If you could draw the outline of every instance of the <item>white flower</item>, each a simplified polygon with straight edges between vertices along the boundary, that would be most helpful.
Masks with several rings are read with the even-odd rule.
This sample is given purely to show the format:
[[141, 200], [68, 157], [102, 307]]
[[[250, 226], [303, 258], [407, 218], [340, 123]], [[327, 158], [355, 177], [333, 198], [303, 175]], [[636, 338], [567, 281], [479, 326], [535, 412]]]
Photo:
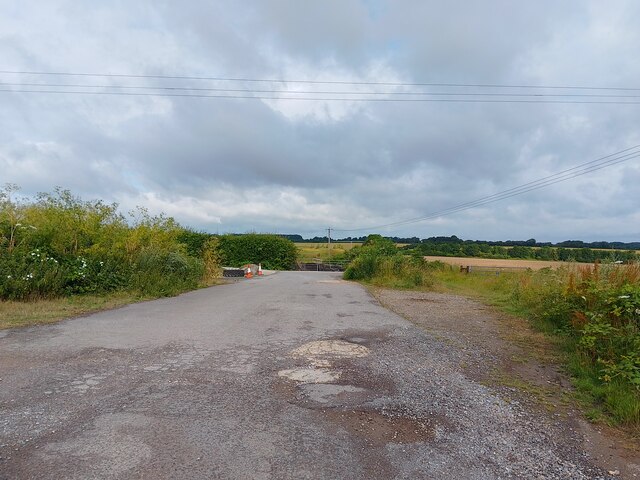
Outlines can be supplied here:
[[622, 299], [627, 299], [631, 297], [628, 295], [622, 295], [617, 298]]

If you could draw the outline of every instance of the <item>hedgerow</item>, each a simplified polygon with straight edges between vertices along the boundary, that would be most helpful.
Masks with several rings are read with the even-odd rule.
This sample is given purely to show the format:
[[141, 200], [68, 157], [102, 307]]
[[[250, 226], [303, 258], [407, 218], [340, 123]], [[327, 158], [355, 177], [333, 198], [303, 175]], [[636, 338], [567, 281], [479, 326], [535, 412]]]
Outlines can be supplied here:
[[0, 300], [26, 300], [40, 298], [50, 298], [73, 294], [98, 293], [124, 289], [138, 292], [143, 295], [169, 295], [197, 287], [203, 279], [204, 265], [204, 251], [191, 252], [180, 240], [187, 232], [170, 217], [150, 215], [146, 210], [139, 208], [126, 217], [119, 213], [116, 204], [106, 204], [101, 201], [84, 201], [67, 190], [57, 189], [52, 193], [41, 193], [34, 200], [16, 198], [17, 186], [9, 185], [0, 191]]

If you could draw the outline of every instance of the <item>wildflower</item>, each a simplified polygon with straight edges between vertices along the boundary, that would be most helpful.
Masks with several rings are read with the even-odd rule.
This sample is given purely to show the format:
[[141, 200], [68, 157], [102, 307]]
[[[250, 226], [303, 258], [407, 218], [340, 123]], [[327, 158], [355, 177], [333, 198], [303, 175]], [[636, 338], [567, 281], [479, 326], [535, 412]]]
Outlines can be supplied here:
[[621, 295], [617, 297], [620, 299], [626, 299], [630, 298], [630, 295]]
[[7, 275], [7, 279], [11, 279], [13, 277], [11, 275]]

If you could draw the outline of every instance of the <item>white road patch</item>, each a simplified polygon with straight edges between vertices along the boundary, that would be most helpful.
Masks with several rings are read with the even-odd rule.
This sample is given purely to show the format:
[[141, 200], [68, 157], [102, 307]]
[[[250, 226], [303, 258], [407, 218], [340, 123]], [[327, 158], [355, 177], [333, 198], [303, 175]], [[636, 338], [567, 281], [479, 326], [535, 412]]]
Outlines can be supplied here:
[[277, 375], [302, 383], [323, 384], [330, 383], [339, 379], [341, 375], [340, 371], [331, 369], [331, 358], [362, 357], [369, 355], [370, 351], [367, 347], [342, 340], [321, 340], [307, 343], [289, 352], [291, 356], [303, 357], [310, 362], [310, 366], [283, 370], [279, 371]]
[[307, 343], [293, 350], [290, 355], [297, 356], [302, 356], [307, 358], [312, 361], [321, 361], [323, 357], [364, 357], [370, 354], [370, 350], [365, 346], [341, 340], [321, 340]]
[[287, 378], [291, 380], [303, 383], [327, 383], [338, 380], [340, 378], [341, 372], [327, 369], [319, 369], [307, 367], [303, 367], [301, 368], [297, 368], [282, 370], [278, 372], [278, 376]]
[[[55, 393], [59, 393], [63, 391], [66, 391], [78, 394], [83, 394], [90, 390], [96, 390], [100, 388], [99, 386], [103, 380], [107, 378], [107, 375], [87, 374], [83, 374], [83, 375], [67, 384], [55, 389]], [[53, 393], [51, 390], [44, 393], [49, 394]]]

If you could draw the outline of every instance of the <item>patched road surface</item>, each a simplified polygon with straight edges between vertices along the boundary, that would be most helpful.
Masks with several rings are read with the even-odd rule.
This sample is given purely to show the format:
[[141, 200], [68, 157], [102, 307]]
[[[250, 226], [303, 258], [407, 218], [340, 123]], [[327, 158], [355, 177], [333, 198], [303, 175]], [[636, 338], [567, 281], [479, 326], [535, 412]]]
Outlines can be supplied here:
[[581, 447], [581, 441], [562, 421], [511, 401], [466, 375], [459, 365], [466, 357], [449, 339], [426, 332], [384, 308], [359, 285], [342, 281], [336, 273], [282, 272], [275, 275], [192, 292], [179, 297], [142, 303], [49, 326], [0, 332], [0, 479], [170, 478], [271, 479], [378, 479], [609, 478], [608, 471], [598, 469]]

